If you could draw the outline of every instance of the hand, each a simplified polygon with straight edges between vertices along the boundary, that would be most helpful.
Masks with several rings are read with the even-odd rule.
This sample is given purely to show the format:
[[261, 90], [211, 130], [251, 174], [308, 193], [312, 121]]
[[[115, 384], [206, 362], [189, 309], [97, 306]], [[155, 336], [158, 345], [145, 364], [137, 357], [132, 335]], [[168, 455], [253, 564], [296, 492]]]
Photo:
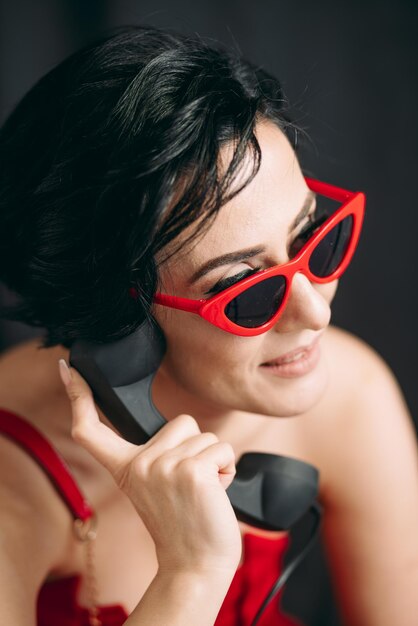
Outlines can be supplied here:
[[68, 368], [61, 360], [60, 371], [72, 408], [73, 424], [72, 437], [91, 453], [112, 475], [118, 486], [128, 495], [155, 543], [160, 570], [167, 572], [190, 571], [194, 572], [215, 571], [235, 572], [240, 558], [242, 546], [238, 523], [225, 490], [231, 483], [235, 474], [235, 454], [230, 444], [220, 442], [215, 434], [201, 432], [195, 419], [189, 415], [180, 415], [166, 424], [145, 445], [135, 445], [125, 440], [100, 421], [91, 390], [86, 382], [74, 368]]

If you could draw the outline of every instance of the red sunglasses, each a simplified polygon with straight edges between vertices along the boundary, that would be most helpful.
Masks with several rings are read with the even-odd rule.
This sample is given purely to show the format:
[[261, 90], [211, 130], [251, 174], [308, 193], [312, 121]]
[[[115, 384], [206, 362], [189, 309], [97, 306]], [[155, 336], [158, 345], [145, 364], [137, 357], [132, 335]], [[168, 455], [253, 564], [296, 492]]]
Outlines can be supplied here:
[[[204, 319], [225, 331], [242, 336], [254, 336], [264, 333], [273, 327], [283, 312], [290, 294], [292, 280], [296, 272], [301, 272], [311, 281], [318, 283], [328, 283], [340, 277], [350, 262], [358, 242], [364, 215], [365, 195], [360, 192], [352, 192], [305, 177], [308, 187], [317, 194], [342, 204], [314, 230], [314, 234], [306, 241], [301, 249], [289, 262], [262, 270], [242, 279], [208, 299], [193, 300], [159, 293], [154, 296], [154, 303], [161, 305], [198, 314]], [[134, 295], [135, 289], [130, 291]]]

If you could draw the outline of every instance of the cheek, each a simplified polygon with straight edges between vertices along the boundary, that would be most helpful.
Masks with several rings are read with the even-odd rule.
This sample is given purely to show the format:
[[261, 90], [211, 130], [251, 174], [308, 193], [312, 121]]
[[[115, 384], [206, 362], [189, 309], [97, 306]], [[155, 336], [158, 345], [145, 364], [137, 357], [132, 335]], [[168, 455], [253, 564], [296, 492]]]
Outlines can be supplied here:
[[256, 359], [257, 347], [253, 341], [224, 332], [195, 315], [167, 309], [163, 311], [161, 306], [161, 310], [155, 312], [155, 317], [163, 330], [167, 343], [167, 350], [165, 362], [169, 374], [179, 382], [195, 387], [199, 385], [203, 380], [205, 384], [219, 384], [220, 380], [229, 384], [243, 376], [243, 372], [249, 371]]
[[337, 291], [339, 283], [339, 278], [329, 283], [321, 284], [316, 283], [316, 288], [321, 294], [326, 301], [331, 305]]

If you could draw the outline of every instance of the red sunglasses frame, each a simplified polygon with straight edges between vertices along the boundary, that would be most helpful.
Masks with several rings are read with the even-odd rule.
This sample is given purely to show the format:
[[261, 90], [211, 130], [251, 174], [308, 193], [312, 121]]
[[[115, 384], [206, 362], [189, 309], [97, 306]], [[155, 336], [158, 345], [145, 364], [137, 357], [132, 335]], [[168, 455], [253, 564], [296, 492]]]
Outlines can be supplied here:
[[[304, 245], [295, 257], [288, 262], [262, 270], [245, 278], [210, 298], [195, 300], [158, 293], [154, 297], [154, 303], [176, 309], [197, 314], [210, 323], [230, 333], [241, 336], [256, 336], [266, 332], [274, 326], [284, 310], [289, 297], [293, 278], [296, 272], [302, 272], [310, 281], [318, 283], [328, 283], [340, 277], [350, 263], [358, 242], [364, 217], [365, 201], [365, 193], [348, 191], [329, 184], [305, 177], [306, 185], [314, 192], [336, 201], [343, 203], [324, 223]], [[237, 325], [225, 315], [224, 310], [227, 304], [241, 293], [259, 282], [277, 275], [283, 276], [286, 281], [285, 292], [281, 303], [277, 311], [269, 321], [254, 328], [249, 328]], [[353, 219], [353, 227], [351, 237], [343, 261], [332, 274], [324, 278], [317, 277], [309, 270], [309, 259], [311, 254], [321, 240], [340, 222], [350, 214]]]

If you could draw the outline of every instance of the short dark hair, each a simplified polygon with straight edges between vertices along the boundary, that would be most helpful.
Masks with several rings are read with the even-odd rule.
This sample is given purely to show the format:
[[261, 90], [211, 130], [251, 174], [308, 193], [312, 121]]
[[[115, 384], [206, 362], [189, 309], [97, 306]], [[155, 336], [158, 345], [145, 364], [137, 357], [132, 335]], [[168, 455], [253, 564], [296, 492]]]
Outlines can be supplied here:
[[[61, 344], [67, 347], [77, 338], [104, 343], [131, 334], [148, 314], [158, 281], [155, 255], [162, 252], [186, 227], [198, 222], [200, 231], [212, 219], [223, 204], [241, 190], [259, 170], [261, 153], [253, 130], [258, 119], [272, 120], [291, 138], [296, 127], [287, 116], [288, 107], [279, 82], [263, 70], [245, 61], [236, 52], [210, 46], [199, 38], [148, 27], [124, 27], [73, 54], [37, 82], [16, 107], [0, 130], [0, 278], [18, 297], [17, 304], [2, 309], [2, 317], [46, 329], [43, 348]], [[218, 164], [219, 147], [232, 140], [235, 152], [227, 171], [221, 177]], [[239, 189], [233, 182], [248, 150], [253, 153], [253, 170]], [[129, 296], [129, 287], [135, 287], [140, 297], [136, 300]]]

